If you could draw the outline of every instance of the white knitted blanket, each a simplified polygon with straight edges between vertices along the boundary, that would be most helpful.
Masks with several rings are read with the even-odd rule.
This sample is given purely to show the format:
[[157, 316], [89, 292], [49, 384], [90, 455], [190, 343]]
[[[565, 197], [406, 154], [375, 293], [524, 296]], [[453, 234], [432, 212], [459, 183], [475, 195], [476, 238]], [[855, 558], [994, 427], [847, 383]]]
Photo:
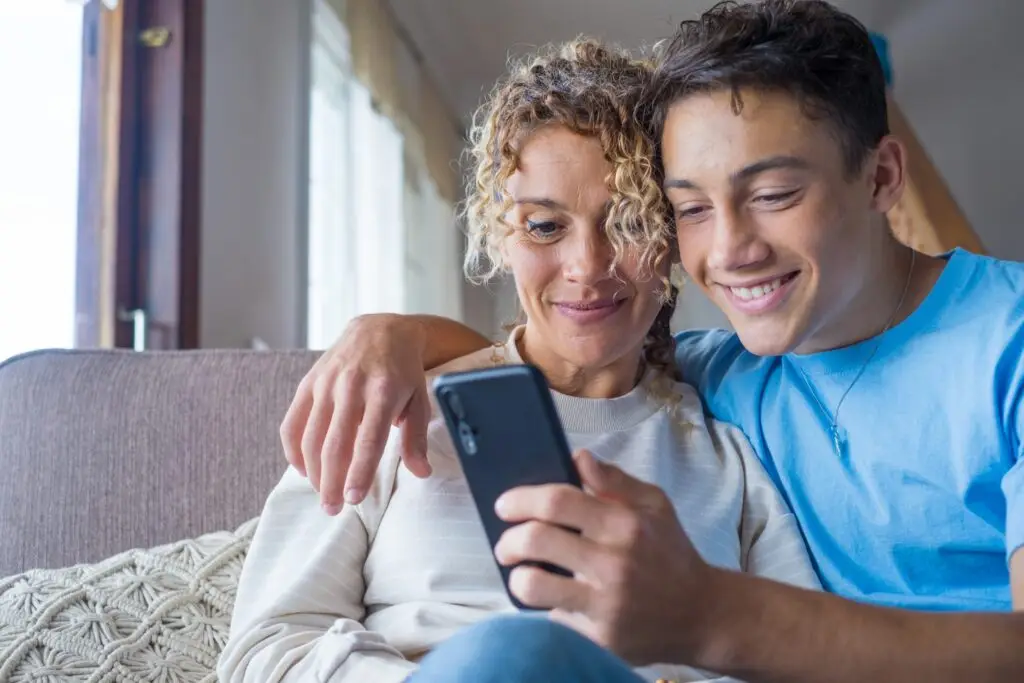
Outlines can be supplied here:
[[184, 683], [216, 681], [215, 664], [227, 638], [239, 575], [256, 525], [255, 518], [233, 532], [223, 531], [151, 549], [128, 551], [93, 565], [83, 565], [57, 570], [36, 570], [0, 580], [0, 683], [113, 682]]

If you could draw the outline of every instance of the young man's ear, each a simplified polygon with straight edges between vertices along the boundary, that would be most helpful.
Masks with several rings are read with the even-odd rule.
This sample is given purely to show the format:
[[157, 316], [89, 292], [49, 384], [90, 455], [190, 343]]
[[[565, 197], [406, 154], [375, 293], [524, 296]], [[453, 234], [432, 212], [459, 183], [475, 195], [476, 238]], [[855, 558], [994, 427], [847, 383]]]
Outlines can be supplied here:
[[885, 136], [872, 156], [874, 163], [874, 171], [872, 179], [873, 187], [873, 201], [875, 210], [881, 213], [888, 213], [897, 203], [902, 195], [906, 182], [906, 148], [898, 139], [892, 136]]

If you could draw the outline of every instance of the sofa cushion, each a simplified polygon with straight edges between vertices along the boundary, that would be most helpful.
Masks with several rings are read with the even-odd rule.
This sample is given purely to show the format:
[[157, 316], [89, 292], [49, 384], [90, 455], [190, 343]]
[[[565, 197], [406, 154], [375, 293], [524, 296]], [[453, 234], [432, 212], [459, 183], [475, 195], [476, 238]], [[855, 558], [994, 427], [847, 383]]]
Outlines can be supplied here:
[[93, 565], [81, 565], [59, 570], [34, 570], [0, 580], [0, 680], [15, 683], [31, 681], [165, 681], [169, 683], [214, 682], [216, 662], [227, 639], [239, 576], [257, 521], [251, 520], [232, 532], [217, 532], [151, 549], [127, 551]]
[[286, 468], [277, 431], [297, 386], [318, 355], [314, 352], [212, 350], [179, 352], [85, 351], [44, 351], [17, 357], [0, 366], [0, 577], [30, 569], [94, 562], [131, 548], [150, 547], [220, 529], [230, 529], [259, 514], [266, 497]]

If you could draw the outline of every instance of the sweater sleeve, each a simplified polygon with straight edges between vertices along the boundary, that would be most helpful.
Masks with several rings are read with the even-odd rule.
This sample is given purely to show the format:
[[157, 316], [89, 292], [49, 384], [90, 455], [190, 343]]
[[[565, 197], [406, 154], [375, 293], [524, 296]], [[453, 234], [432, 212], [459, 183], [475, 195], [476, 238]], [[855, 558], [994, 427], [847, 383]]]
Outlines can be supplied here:
[[725, 441], [737, 450], [743, 466], [745, 483], [743, 508], [740, 529], [741, 551], [741, 567], [749, 573], [807, 589], [820, 590], [821, 584], [814, 567], [795, 516], [789, 509], [746, 438], [739, 429], [733, 426], [726, 426], [727, 437]]
[[338, 516], [331, 517], [322, 511], [318, 496], [307, 479], [290, 468], [268, 498], [241, 574], [229, 637], [217, 666], [220, 682], [259, 682], [320, 681], [335, 683], [373, 681], [383, 683], [403, 681], [416, 668], [378, 634], [365, 629], [361, 622], [365, 616], [363, 568], [372, 534], [368, 530], [382, 514], [391, 495], [398, 458], [394, 453], [386, 454], [367, 499], [358, 507], [346, 506]]

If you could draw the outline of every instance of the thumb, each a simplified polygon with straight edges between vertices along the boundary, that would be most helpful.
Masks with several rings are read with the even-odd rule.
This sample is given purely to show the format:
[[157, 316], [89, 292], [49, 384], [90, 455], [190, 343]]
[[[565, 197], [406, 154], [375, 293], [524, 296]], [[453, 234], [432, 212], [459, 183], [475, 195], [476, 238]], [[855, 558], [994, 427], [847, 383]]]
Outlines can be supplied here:
[[427, 478], [431, 473], [432, 469], [427, 458], [427, 432], [430, 419], [431, 409], [424, 384], [415, 391], [403, 415], [400, 419], [401, 451], [402, 460], [408, 469], [415, 475], [421, 478]]
[[643, 505], [654, 500], [661, 493], [659, 489], [633, 477], [614, 465], [599, 460], [588, 450], [579, 450], [572, 455], [585, 488], [598, 497], [615, 500], [626, 504]]

